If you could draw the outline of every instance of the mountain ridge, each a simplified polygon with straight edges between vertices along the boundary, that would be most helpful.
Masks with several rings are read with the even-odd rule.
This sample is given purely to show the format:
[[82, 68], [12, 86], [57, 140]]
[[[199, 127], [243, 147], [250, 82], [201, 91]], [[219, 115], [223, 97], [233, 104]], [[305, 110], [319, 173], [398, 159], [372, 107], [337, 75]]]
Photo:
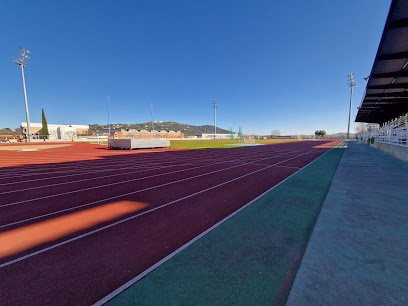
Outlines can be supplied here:
[[[170, 121], [154, 121], [153, 124], [155, 130], [164, 130], [181, 131], [186, 136], [193, 136], [201, 134], [214, 134], [214, 125], [196, 125], [181, 123]], [[144, 122], [142, 123], [135, 123], [131, 124], [125, 123], [115, 123], [111, 124], [111, 129], [117, 130], [122, 129], [151, 130], [151, 122]], [[108, 131], [108, 125], [94, 124], [90, 124], [89, 134], [96, 134]], [[230, 131], [222, 128], [217, 127], [217, 133], [224, 134], [224, 133], [229, 135]]]

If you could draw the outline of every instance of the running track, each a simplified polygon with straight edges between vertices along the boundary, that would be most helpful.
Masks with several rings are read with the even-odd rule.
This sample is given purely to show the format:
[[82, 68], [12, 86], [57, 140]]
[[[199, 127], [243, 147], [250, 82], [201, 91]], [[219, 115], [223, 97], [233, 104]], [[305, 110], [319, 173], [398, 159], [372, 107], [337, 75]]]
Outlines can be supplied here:
[[79, 144], [61, 148], [30, 152], [0, 151], [0, 305], [88, 305], [96, 302], [150, 267], [250, 201], [286, 178], [327, 151], [339, 142], [317, 141], [308, 141], [249, 147], [234, 149], [167, 151], [109, 151], [100, 146]]

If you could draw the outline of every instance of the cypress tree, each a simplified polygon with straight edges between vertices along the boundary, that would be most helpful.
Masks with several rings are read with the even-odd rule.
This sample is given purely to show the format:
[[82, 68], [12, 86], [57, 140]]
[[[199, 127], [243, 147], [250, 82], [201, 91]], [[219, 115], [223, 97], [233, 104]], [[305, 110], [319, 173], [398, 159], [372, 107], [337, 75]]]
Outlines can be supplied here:
[[48, 137], [49, 135], [48, 126], [44, 110], [42, 107], [42, 125], [41, 134]]

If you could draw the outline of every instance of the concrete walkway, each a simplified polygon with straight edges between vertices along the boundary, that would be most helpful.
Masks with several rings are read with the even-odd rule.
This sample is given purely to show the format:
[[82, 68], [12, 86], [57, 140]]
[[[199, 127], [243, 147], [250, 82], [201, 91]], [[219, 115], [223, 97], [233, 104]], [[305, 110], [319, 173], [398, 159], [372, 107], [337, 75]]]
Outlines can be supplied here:
[[350, 143], [340, 163], [325, 201], [294, 283], [287, 301], [288, 305], [408, 305], [408, 163], [400, 161], [368, 146]]

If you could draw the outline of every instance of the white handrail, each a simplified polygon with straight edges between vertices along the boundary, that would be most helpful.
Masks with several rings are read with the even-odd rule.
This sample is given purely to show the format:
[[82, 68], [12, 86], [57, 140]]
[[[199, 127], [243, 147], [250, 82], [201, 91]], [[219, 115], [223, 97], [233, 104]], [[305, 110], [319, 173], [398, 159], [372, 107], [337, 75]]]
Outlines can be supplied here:
[[386, 143], [401, 146], [408, 147], [408, 113], [404, 115], [394, 119], [382, 125], [379, 129], [375, 129], [370, 131], [368, 137], [374, 137], [375, 141], [381, 143]]

